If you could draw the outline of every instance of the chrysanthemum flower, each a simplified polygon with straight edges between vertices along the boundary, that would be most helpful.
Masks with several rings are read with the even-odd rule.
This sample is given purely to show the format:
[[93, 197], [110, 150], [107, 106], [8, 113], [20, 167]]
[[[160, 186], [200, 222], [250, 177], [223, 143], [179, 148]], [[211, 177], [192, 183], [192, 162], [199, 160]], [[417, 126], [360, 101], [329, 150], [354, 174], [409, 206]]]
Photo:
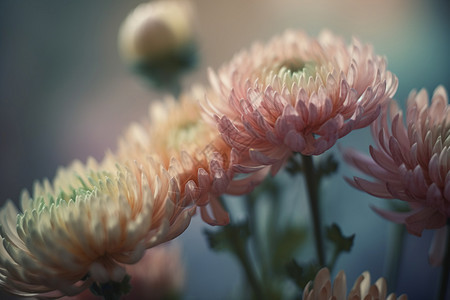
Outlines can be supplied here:
[[153, 1], [141, 4], [133, 10], [122, 25], [119, 36], [119, 44], [121, 52], [125, 58], [134, 62], [149, 60], [162, 57], [168, 53], [183, 47], [192, 42], [194, 32], [193, 23], [193, 11], [189, 1], [169, 0], [167, 1]]
[[178, 197], [176, 184], [163, 169], [153, 162], [142, 165], [116, 166], [113, 172], [111, 168], [112, 163], [107, 157], [104, 163], [98, 164], [92, 160], [85, 166], [78, 162], [73, 164], [71, 168], [60, 170], [53, 185], [47, 180], [42, 184], [36, 182], [32, 197], [25, 191], [21, 197], [21, 212], [9, 200], [0, 212], [0, 234], [2, 241], [0, 248], [0, 286], [11, 293], [22, 296], [55, 297], [77, 294], [94, 282], [101, 283], [111, 281], [120, 282], [126, 274], [123, 264], [133, 264], [140, 260], [146, 249], [170, 239], [179, 234], [187, 227], [192, 213], [189, 209], [181, 211], [175, 206]]
[[219, 202], [218, 197], [224, 193], [233, 194], [243, 194], [252, 190], [256, 184], [260, 182], [267, 173], [266, 169], [258, 170], [249, 176], [238, 180], [234, 179], [235, 174], [233, 167], [240, 159], [235, 151], [223, 141], [215, 126], [211, 126], [201, 118], [201, 109], [198, 102], [207, 93], [213, 93], [197, 86], [189, 92], [182, 94], [178, 102], [174, 99], [168, 97], [163, 103], [157, 102], [150, 106], [149, 119], [139, 124], [135, 123], [128, 130], [119, 142], [118, 157], [125, 159], [134, 159], [138, 161], [148, 156], [152, 156], [155, 160], [159, 160], [169, 173], [179, 183], [181, 196], [180, 205], [189, 205], [194, 204], [200, 208], [202, 218], [211, 225], [226, 225], [229, 221], [229, 217]]
[[[440, 86], [434, 92], [430, 105], [428, 95], [425, 90], [411, 92], [407, 100], [406, 124], [403, 123], [402, 112], [393, 100], [390, 106], [390, 110], [386, 107], [379, 118], [372, 126], [372, 133], [376, 143], [375, 147], [370, 146], [370, 157], [352, 150], [347, 150], [344, 156], [347, 161], [364, 173], [373, 177], [376, 181], [372, 182], [358, 177], [348, 181], [357, 188], [377, 197], [407, 201], [411, 207], [411, 211], [403, 213], [386, 211], [374, 208], [379, 214], [392, 221], [405, 224], [409, 233], [421, 236], [423, 229], [439, 229], [443, 231], [450, 215], [450, 108], [448, 104], [448, 97], [444, 87]], [[444, 237], [439, 244], [444, 247]], [[439, 237], [446, 235], [438, 232]]]
[[160, 0], [141, 4], [130, 13], [121, 26], [118, 39], [120, 53], [125, 61], [134, 68], [148, 77], [156, 86], [163, 85], [168, 85], [172, 81], [176, 79], [180, 73], [192, 67], [196, 62], [196, 52], [194, 31], [194, 10], [189, 1], [185, 0]]
[[367, 126], [378, 116], [382, 105], [395, 93], [397, 86], [397, 78], [386, 70], [386, 61], [374, 53], [371, 46], [363, 44], [355, 39], [348, 48], [343, 41], [329, 32], [322, 32], [316, 40], [301, 32], [287, 31], [283, 35], [275, 37], [267, 45], [255, 44], [250, 50], [240, 52], [228, 63], [221, 67], [217, 73], [210, 71], [210, 81], [217, 92], [221, 94], [219, 100], [209, 99], [203, 105], [210, 116], [216, 119], [220, 131], [227, 143], [240, 152], [248, 152], [256, 164], [274, 165], [275, 172], [294, 151], [307, 155], [319, 155], [334, 145], [338, 139], [346, 135], [353, 130]]
[[[412, 208], [412, 212], [402, 213], [386, 212], [378, 211], [391, 220], [404, 223], [410, 233], [420, 236], [424, 229], [435, 229], [444, 227], [450, 215], [450, 168], [446, 158], [450, 155], [450, 108], [448, 104], [448, 97], [444, 88], [440, 86], [435, 90], [429, 106], [429, 97], [425, 90], [411, 92], [407, 101], [406, 124], [403, 123], [402, 112], [394, 101], [391, 103], [390, 110], [386, 109], [372, 127], [372, 132], [375, 139], [376, 147], [370, 146], [370, 157], [352, 150], [347, 150], [345, 154], [346, 160], [364, 173], [373, 177], [377, 181], [371, 182], [356, 176], [350, 183], [357, 188], [377, 197], [407, 201]], [[388, 114], [391, 120], [389, 125]]]
[[386, 282], [384, 278], [380, 278], [371, 286], [370, 274], [366, 271], [357, 278], [347, 298], [347, 289], [346, 276], [344, 272], [340, 271], [334, 279], [333, 287], [332, 288], [329, 270], [326, 268], [322, 268], [316, 275], [313, 283], [309, 282], [304, 289], [303, 296], [303, 300], [343, 300], [347, 299], [352, 300], [362, 300], [360, 299], [368, 300], [393, 300], [397, 299], [402, 300], [407, 300], [407, 295], [401, 295], [398, 299], [394, 293], [390, 294], [386, 299], [387, 291]]

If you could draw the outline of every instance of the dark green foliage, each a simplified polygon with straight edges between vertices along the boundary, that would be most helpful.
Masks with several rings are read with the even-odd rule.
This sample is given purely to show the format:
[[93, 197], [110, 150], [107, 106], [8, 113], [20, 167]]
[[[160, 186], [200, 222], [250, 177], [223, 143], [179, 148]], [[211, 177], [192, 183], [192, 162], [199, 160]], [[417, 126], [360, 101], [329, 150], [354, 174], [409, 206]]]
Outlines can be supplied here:
[[341, 230], [338, 225], [334, 223], [330, 226], [326, 228], [326, 238], [334, 244], [336, 250], [340, 252], [349, 252], [352, 248], [355, 235], [347, 236], [347, 237], [342, 234]]
[[101, 296], [107, 300], [116, 300], [121, 299], [122, 296], [128, 294], [131, 290], [131, 286], [130, 281], [131, 277], [128, 275], [126, 275], [121, 282], [117, 282], [111, 281], [102, 284], [94, 282], [90, 287], [90, 291], [97, 296]]
[[247, 240], [250, 235], [249, 227], [247, 221], [239, 224], [231, 224], [222, 227], [217, 230], [211, 230], [205, 229], [204, 233], [206, 237], [210, 248], [215, 251], [220, 252], [232, 252], [236, 250], [236, 247], [240, 247], [245, 246]]
[[311, 263], [302, 266], [295, 260], [293, 260], [286, 265], [287, 272], [289, 276], [296, 284], [302, 291], [308, 282], [313, 280], [316, 274], [320, 269], [319, 265]]

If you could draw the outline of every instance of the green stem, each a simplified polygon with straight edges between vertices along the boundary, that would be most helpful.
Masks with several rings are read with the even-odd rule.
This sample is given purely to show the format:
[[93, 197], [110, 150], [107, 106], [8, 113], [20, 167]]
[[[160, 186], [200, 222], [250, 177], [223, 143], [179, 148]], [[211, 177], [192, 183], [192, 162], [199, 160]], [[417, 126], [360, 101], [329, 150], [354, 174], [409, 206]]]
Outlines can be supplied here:
[[235, 248], [235, 252], [238, 258], [239, 259], [244, 270], [248, 280], [254, 292], [256, 299], [264, 299], [264, 295], [262, 292], [262, 290], [258, 280], [256, 276], [252, 266], [251, 265], [250, 260], [245, 247], [246, 246], [241, 243], [237, 243], [239, 244], [234, 244]]
[[332, 257], [330, 261], [327, 266], [330, 271], [331, 272], [334, 268], [338, 257], [341, 252], [337, 250], [336, 249], [333, 253]]
[[313, 226], [315, 241], [316, 248], [318, 259], [320, 266], [325, 266], [324, 251], [323, 240], [322, 236], [320, 215], [319, 206], [319, 179], [315, 170], [312, 156], [301, 155], [303, 164], [303, 170], [307, 188], [309, 197], [309, 203], [312, 216]]
[[105, 293], [105, 295], [103, 296], [105, 300], [120, 300], [121, 296], [117, 295], [113, 293]]
[[[248, 218], [248, 222], [250, 233], [254, 243], [253, 246], [254, 251], [257, 261], [259, 260], [260, 269], [261, 273], [261, 283], [266, 287], [267, 275], [267, 265], [265, 257], [264, 248], [262, 244], [260, 235], [258, 234], [257, 227], [257, 216], [256, 212], [255, 205], [257, 198], [253, 195], [247, 196], [246, 203]], [[267, 236], [271, 241], [271, 235], [268, 234]]]
[[400, 266], [403, 249], [404, 240], [406, 232], [406, 227], [402, 224], [390, 224], [390, 228], [388, 248], [387, 257], [384, 268], [385, 278], [389, 284], [389, 288], [394, 291], [396, 289], [398, 277], [398, 273]]
[[447, 222], [447, 228], [446, 247], [445, 256], [443, 261], [441, 273], [440, 284], [438, 296], [438, 300], [442, 300], [449, 299], [445, 297], [447, 292], [450, 273], [450, 222]]
[[[247, 238], [243, 240], [239, 237], [239, 232], [235, 230], [230, 230], [226, 237], [232, 246], [233, 252], [239, 260], [242, 267], [246, 275], [248, 281], [257, 299], [265, 299], [263, 291], [262, 293], [262, 288], [258, 279], [251, 264], [249, 255], [248, 255], [246, 247], [248, 239]], [[254, 212], [255, 199], [250, 194], [246, 198], [246, 207], [249, 219], [249, 223], [250, 229], [253, 235], [253, 229], [255, 217]], [[221, 196], [220, 201], [223, 207], [228, 211], [226, 203]]]
[[130, 280], [130, 276], [126, 275], [121, 282], [117, 282], [111, 281], [105, 283], [101, 283], [95, 282], [90, 286], [90, 290], [94, 295], [102, 297], [106, 300], [120, 300], [122, 296], [127, 294], [131, 289]]

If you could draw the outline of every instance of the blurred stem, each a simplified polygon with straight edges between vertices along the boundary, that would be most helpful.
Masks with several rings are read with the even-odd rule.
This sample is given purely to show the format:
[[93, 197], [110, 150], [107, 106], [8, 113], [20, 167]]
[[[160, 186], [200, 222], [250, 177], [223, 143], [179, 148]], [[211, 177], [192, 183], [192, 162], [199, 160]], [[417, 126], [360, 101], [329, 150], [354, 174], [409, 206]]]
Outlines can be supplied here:
[[254, 292], [256, 299], [264, 299], [264, 293], [262, 292], [262, 288], [257, 278], [253, 268], [250, 262], [250, 258], [246, 250], [245, 243], [234, 243], [235, 248], [235, 252], [244, 270], [248, 280]]
[[401, 259], [406, 231], [406, 227], [402, 224], [390, 224], [388, 249], [387, 256], [384, 268], [385, 270], [384, 272], [387, 282], [389, 282], [389, 288], [395, 291], [397, 284], [398, 276], [398, 272], [400, 268]]
[[[259, 260], [259, 263], [261, 272], [261, 276], [262, 284], [266, 285], [267, 278], [266, 273], [267, 275], [267, 265], [265, 260], [265, 256], [263, 252], [263, 246], [259, 235], [257, 229], [257, 217], [255, 209], [256, 201], [258, 200], [255, 195], [249, 194], [247, 197], [246, 206], [248, 217], [248, 221], [251, 238], [253, 238], [254, 243], [253, 248], [255, 254]], [[267, 237], [271, 240], [270, 236]]]
[[447, 224], [447, 228], [446, 247], [445, 254], [442, 266], [440, 281], [440, 286], [439, 288], [438, 299], [441, 300], [449, 299], [445, 297], [448, 289], [448, 285], [450, 272], [450, 221], [448, 221]]
[[335, 249], [333, 253], [333, 255], [330, 262], [328, 264], [328, 266], [327, 266], [331, 273], [332, 269], [333, 270], [338, 257], [341, 252], [336, 249]]
[[94, 295], [103, 297], [106, 300], [121, 300], [122, 296], [128, 294], [131, 289], [130, 280], [130, 276], [126, 275], [120, 282], [111, 281], [104, 283], [93, 282], [90, 288], [91, 291]]
[[303, 168], [304, 175], [307, 187], [309, 199], [309, 203], [312, 216], [314, 235], [316, 248], [318, 259], [320, 266], [325, 266], [323, 240], [321, 228], [321, 224], [319, 206], [319, 180], [318, 175], [314, 166], [313, 160], [312, 156], [309, 156], [301, 154], [302, 158]]
[[106, 300], [119, 300], [121, 299], [121, 295], [117, 295], [117, 294], [110, 292], [112, 293], [105, 293], [104, 298]]
[[179, 96], [181, 92], [182, 89], [180, 80], [176, 79], [175, 78], [172, 82], [171, 81], [167, 87], [168, 91], [172, 94], [175, 99], [179, 100]]
[[[256, 275], [253, 267], [251, 263], [250, 255], [249, 255], [246, 247], [248, 239], [243, 240], [237, 236], [235, 236], [240, 234], [236, 231], [232, 231], [230, 236], [229, 234], [227, 237], [232, 246], [233, 252], [238, 259], [246, 275], [248, 281], [255, 295], [256, 299], [265, 299], [261, 284]], [[249, 220], [250, 234], [255, 238], [254, 229], [254, 222], [255, 218], [254, 209], [256, 199], [251, 195], [246, 196], [246, 207], [248, 215]], [[220, 201], [223, 207], [226, 208], [227, 206], [225, 201], [221, 196]]]

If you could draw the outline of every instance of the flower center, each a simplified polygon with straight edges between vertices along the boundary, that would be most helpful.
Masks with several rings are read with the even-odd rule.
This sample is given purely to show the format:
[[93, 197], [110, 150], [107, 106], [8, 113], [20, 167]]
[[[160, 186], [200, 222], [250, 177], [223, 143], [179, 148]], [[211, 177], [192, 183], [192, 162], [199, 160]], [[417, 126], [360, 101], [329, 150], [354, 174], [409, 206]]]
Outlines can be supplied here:
[[181, 150], [182, 147], [193, 143], [197, 144], [196, 142], [201, 135], [201, 131], [204, 130], [204, 125], [199, 122], [193, 121], [189, 121], [170, 131], [167, 138], [167, 144], [168, 148], [177, 151]]
[[107, 178], [112, 178], [111, 174], [107, 172], [103, 171], [104, 172], [91, 172], [86, 180], [81, 177], [82, 176], [77, 176], [78, 180], [74, 185], [71, 185], [69, 189], [65, 191], [60, 191], [56, 198], [59, 198], [67, 202], [71, 200], [76, 200], [77, 196], [81, 196], [89, 194], [93, 192], [96, 188], [100, 188], [102, 184], [104, 184]]
[[285, 69], [293, 74], [297, 72], [302, 72], [305, 67], [306, 67], [306, 63], [303, 61], [299, 59], [291, 59], [285, 61], [280, 64], [280, 70], [283, 69]]
[[311, 61], [309, 62], [304, 62], [300, 60], [289, 60], [281, 64], [279, 74], [288, 73], [292, 78], [296, 78], [300, 76], [304, 76], [305, 78], [314, 77], [316, 77], [315, 76], [317, 72], [317, 64]]

